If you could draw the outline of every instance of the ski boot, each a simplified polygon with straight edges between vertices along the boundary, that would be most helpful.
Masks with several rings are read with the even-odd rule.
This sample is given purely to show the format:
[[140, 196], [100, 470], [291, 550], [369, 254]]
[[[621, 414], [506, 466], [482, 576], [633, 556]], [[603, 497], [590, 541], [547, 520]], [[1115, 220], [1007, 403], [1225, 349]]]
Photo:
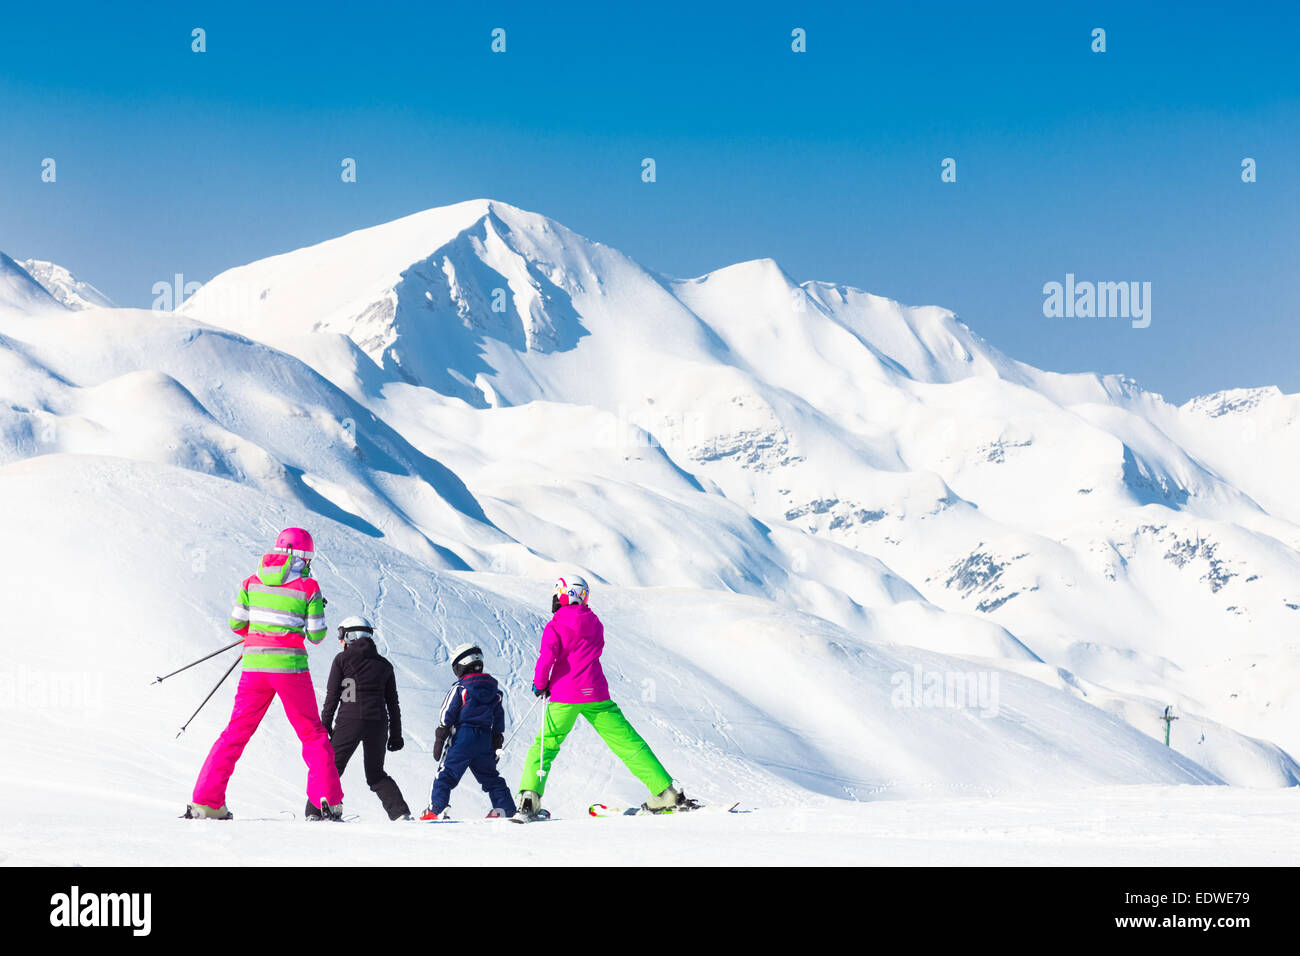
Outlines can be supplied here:
[[698, 809], [702, 806], [696, 801], [686, 797], [682, 791], [670, 785], [665, 791], [652, 797], [642, 804], [642, 809], [650, 813], [677, 813]]
[[201, 804], [189, 803], [182, 818], [189, 819], [228, 820], [233, 819], [233, 815], [224, 804], [220, 808], [215, 808]]
[[509, 819], [512, 815], [507, 813], [503, 808], [493, 807], [485, 817], [490, 819], [497, 818], [502, 818]]
[[311, 822], [327, 821], [332, 822], [344, 822], [342, 803], [331, 806], [326, 799], [322, 798], [318, 807], [314, 807], [309, 803], [306, 809], [306, 821]]
[[519, 794], [518, 809], [516, 813], [511, 819], [516, 822], [525, 823], [550, 819], [550, 813], [540, 806], [540, 795], [533, 791], [524, 791]]
[[440, 820], [447, 819], [446, 808], [441, 811], [436, 811], [430, 806], [419, 817], [420, 821], [427, 822], [435, 822]]

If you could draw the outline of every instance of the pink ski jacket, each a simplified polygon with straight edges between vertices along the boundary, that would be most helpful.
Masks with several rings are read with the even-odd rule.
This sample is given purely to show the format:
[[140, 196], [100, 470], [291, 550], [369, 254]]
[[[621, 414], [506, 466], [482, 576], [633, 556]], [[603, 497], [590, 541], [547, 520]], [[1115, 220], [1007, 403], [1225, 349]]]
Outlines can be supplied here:
[[318, 583], [310, 577], [309, 567], [303, 558], [276, 553], [269, 553], [263, 556], [258, 572], [243, 581], [229, 618], [230, 630], [244, 637], [243, 666], [244, 671], [279, 672], [308, 672], [308, 662], [304, 639], [318, 644], [326, 635], [323, 598]]
[[609, 700], [609, 688], [600, 663], [604, 645], [603, 626], [598, 617], [585, 605], [561, 606], [543, 631], [539, 658], [535, 669], [534, 684], [537, 688], [550, 691], [550, 700], [560, 703], [585, 703]]

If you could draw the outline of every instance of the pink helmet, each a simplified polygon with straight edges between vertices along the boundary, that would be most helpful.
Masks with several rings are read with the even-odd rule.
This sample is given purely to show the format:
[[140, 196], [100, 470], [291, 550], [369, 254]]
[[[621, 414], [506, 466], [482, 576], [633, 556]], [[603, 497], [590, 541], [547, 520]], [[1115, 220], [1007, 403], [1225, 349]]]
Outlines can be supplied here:
[[279, 533], [275, 543], [276, 550], [297, 556], [309, 561], [314, 557], [314, 542], [312, 537], [306, 530], [299, 528], [288, 528]]

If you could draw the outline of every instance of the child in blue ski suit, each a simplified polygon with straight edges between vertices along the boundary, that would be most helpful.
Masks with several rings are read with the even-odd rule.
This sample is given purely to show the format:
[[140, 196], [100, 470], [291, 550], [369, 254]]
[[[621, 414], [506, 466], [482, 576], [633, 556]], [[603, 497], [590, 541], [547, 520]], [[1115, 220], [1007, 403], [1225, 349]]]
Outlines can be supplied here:
[[435, 733], [433, 756], [442, 762], [432, 788], [429, 808], [421, 816], [421, 820], [432, 821], [442, 818], [450, 801], [450, 794], [468, 768], [490, 798], [493, 807], [488, 817], [509, 817], [515, 814], [516, 808], [510, 789], [498, 771], [496, 754], [504, 741], [504, 711], [501, 692], [495, 679], [483, 671], [483, 654], [476, 645], [461, 645], [452, 656], [452, 668], [457, 680], [445, 699], [440, 712], [440, 724]]

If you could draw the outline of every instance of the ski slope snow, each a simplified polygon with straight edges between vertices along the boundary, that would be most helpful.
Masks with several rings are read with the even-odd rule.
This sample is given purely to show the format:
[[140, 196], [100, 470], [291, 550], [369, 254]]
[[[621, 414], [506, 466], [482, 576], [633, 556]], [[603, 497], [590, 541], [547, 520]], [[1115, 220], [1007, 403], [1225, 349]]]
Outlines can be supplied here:
[[[587, 821], [587, 803], [639, 801], [637, 786], [586, 727], [574, 734], [553, 771], [547, 803], [580, 833], [473, 830], [478, 863], [542, 856], [564, 839], [590, 859], [665, 862], [690, 852], [692, 861], [902, 862], [900, 844], [880, 857], [877, 840], [918, 813], [932, 804], [955, 816], [971, 805], [1005, 826], [1016, 813], [996, 808], [1000, 797], [1056, 818], [1071, 801], [1116, 801], [1117, 810], [1090, 808], [1092, 821], [1116, 813], [1113, 857], [1143, 859], [1118, 838], [1138, 826], [1145, 793], [1220, 782], [1214, 775], [1106, 713], [1029, 677], [1000, 670], [994, 711], [890, 705], [895, 674], [970, 669], [967, 662], [859, 638], [827, 622], [738, 595], [718, 600], [701, 593], [613, 588], [597, 593], [611, 636], [606, 662], [615, 698], [692, 793], [721, 808], [740, 799], [757, 813], [652, 822], [681, 828], [649, 832], [640, 821]], [[0, 715], [8, 785], [0, 795], [0, 843], [9, 863], [215, 863], [374, 859], [378, 840], [391, 864], [429, 864], [458, 834], [393, 833], [354, 767], [345, 776], [345, 806], [360, 816], [358, 832], [305, 841], [277, 822], [302, 808], [299, 742], [275, 710], [246, 750], [229, 799], [238, 816], [277, 821], [220, 826], [174, 820], [208, 746], [223, 725], [233, 689], [229, 683], [179, 740], [174, 730], [220, 674], [227, 656], [150, 687], [150, 678], [220, 646], [229, 591], [272, 526], [293, 522], [296, 510], [261, 492], [169, 466], [98, 457], [45, 456], [5, 468], [5, 500], [20, 505], [12, 532], [32, 546], [6, 552], [1, 571], [12, 579], [29, 566], [76, 568], [80, 540], [112, 541], [94, 570], [48, 574], [28, 594], [57, 642], [21, 642], [14, 650], [18, 678]], [[388, 760], [410, 803], [421, 804], [435, 768], [428, 746], [449, 675], [448, 652], [463, 639], [479, 640], [506, 690], [509, 725], [515, 726], [533, 699], [527, 688], [547, 581], [434, 570], [327, 518], [318, 522], [319, 578], [330, 601], [373, 616], [399, 677], [408, 747]], [[1180, 797], [1187, 819], [1172, 824], [1167, 847], [1148, 835], [1152, 860], [1181, 847], [1188, 822], [1225, 797]], [[465, 785], [453, 797], [453, 816], [476, 822], [488, 808], [485, 795]], [[93, 574], [93, 604], [63, 600], [69, 575]], [[53, 495], [65, 504], [67, 520], [52, 530], [37, 503]], [[332, 647], [311, 651], [318, 691]], [[775, 841], [769, 849], [740, 850], [756, 830]], [[522, 744], [503, 760], [510, 778], [521, 771]], [[863, 815], [881, 800], [898, 801], [910, 809]], [[1244, 848], [1251, 859], [1271, 858], [1258, 841]], [[797, 856], [798, 834], [821, 834]], [[1066, 840], [1083, 854], [1085, 828]], [[257, 515], [246, 526], [227, 520], [232, 513]], [[978, 831], [968, 820], [948, 840]], [[1032, 843], [1002, 853], [1026, 855]], [[1294, 804], [1274, 801], [1266, 813]]]

